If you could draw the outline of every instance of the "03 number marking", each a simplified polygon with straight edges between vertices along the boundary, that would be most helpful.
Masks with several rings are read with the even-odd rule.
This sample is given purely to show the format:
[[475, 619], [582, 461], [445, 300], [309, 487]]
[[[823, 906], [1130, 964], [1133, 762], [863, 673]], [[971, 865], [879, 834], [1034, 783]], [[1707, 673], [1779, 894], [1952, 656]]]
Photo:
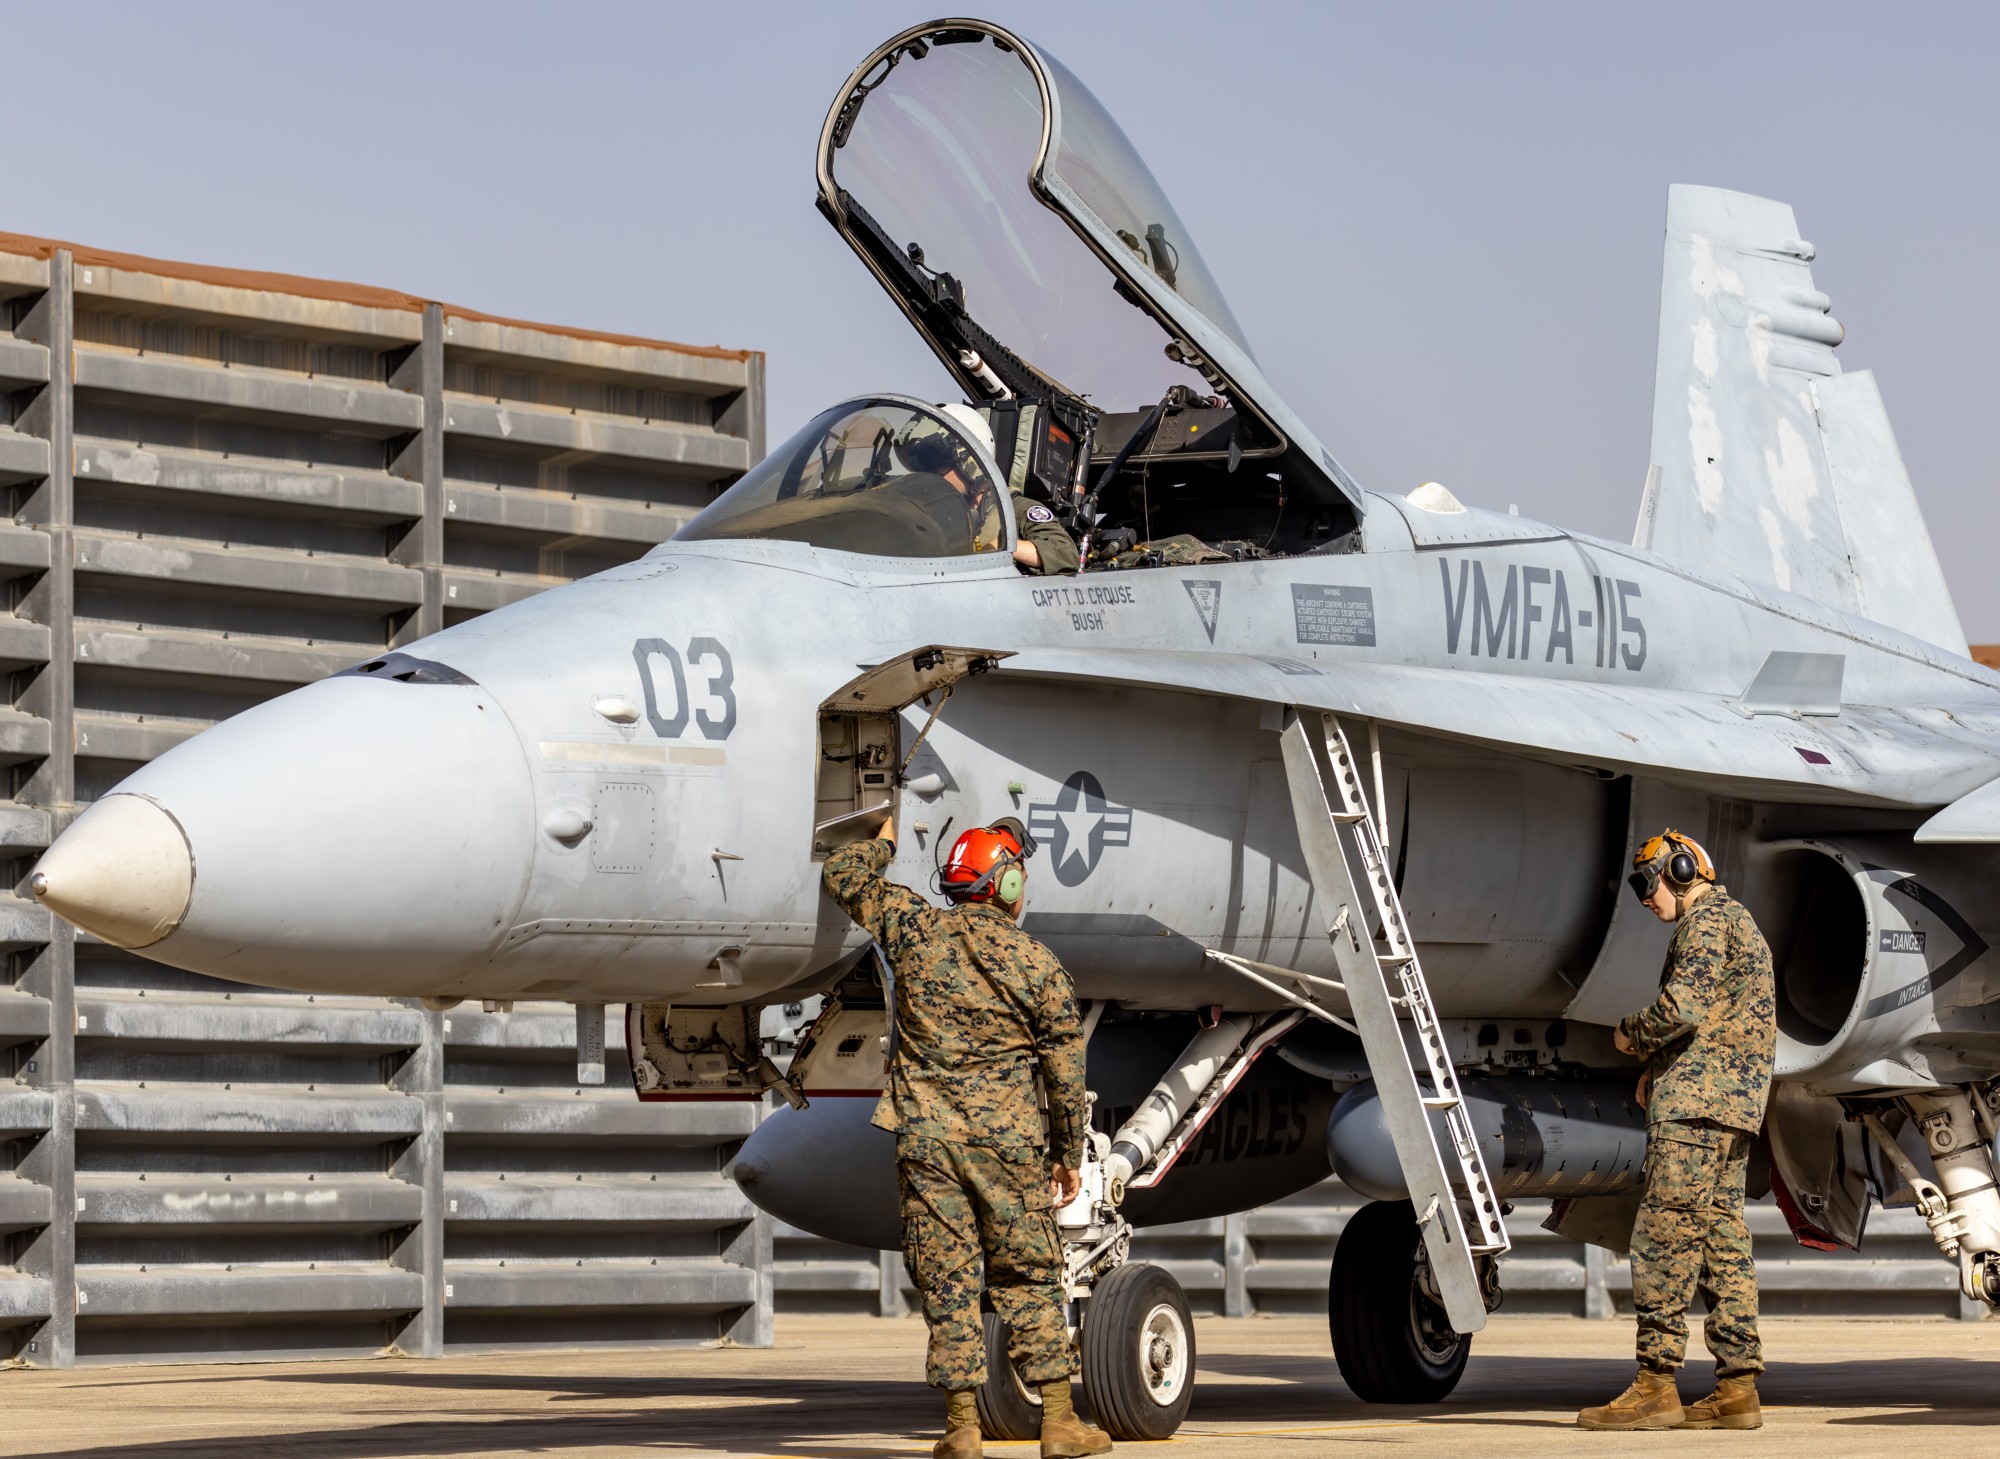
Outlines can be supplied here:
[[[685, 735], [691, 719], [705, 739], [716, 741], [726, 740], [736, 726], [738, 714], [732, 657], [726, 647], [713, 637], [699, 636], [689, 639], [684, 654], [663, 638], [638, 639], [631, 649], [640, 680], [646, 719], [656, 734], [669, 740]], [[690, 670], [702, 680], [694, 696], [690, 696]]]

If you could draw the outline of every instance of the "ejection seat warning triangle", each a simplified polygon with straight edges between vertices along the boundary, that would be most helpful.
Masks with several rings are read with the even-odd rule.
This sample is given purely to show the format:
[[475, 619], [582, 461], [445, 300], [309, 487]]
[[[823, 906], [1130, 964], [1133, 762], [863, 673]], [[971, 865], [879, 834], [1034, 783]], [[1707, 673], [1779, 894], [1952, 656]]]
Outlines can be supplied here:
[[1206, 631], [1208, 641], [1213, 645], [1218, 622], [1222, 583], [1217, 580], [1188, 580], [1183, 583]]

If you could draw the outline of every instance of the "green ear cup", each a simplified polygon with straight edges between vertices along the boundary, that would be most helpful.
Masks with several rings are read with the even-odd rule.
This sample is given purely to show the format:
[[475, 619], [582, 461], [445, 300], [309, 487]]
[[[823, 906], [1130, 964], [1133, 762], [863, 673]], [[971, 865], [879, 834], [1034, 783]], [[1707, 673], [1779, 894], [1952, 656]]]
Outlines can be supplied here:
[[1010, 904], [1018, 901], [1024, 889], [1025, 877], [1022, 868], [1017, 865], [1010, 865], [1002, 870], [997, 880], [996, 892], [999, 900]]

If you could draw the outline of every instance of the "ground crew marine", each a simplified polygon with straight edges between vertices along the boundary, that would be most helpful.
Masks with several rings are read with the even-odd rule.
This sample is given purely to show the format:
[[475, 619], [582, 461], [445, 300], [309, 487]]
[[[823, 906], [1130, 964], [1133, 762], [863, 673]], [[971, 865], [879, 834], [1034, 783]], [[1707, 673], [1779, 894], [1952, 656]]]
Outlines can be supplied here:
[[[881, 946], [893, 969], [896, 1044], [888, 1082], [873, 1123], [895, 1132], [905, 1261], [923, 1302], [929, 1333], [926, 1381], [949, 1392], [948, 1432], [933, 1452], [942, 1459], [961, 1459], [981, 1453], [974, 1395], [987, 1376], [981, 1312], [982, 1289], [1011, 1332], [1009, 1356], [1022, 1380], [1041, 1389], [1043, 1456], [1095, 1455], [1111, 1448], [1107, 1436], [1077, 1419], [1069, 1403], [1073, 1364], [1061, 1285], [1062, 1247], [1052, 1213], [1054, 1195], [1073, 1198], [1087, 1129], [1083, 1042], [1070, 978], [1053, 955], [1015, 925], [1025, 892], [1025, 856], [1032, 846], [1016, 822], [961, 835], [940, 880], [955, 905], [943, 910], [880, 875], [894, 855], [893, 826], [885, 823], [882, 836], [838, 850], [824, 864], [829, 895]], [[1048, 1102], [1045, 1132], [1037, 1084]]]
[[[1756, 1427], [1762, 1423], [1754, 1382], [1763, 1369], [1756, 1319], [1756, 1276], [1743, 1208], [1749, 1148], [1763, 1120], [1776, 1052], [1775, 986], [1770, 952], [1750, 913], [1719, 884], [1705, 851], [1691, 839], [1670, 831], [1647, 842], [1635, 858], [1634, 889], [1661, 920], [1677, 923], [1656, 1001], [1620, 1022], [1615, 1037], [1620, 1049], [1647, 1061], [1641, 1081], [1648, 1117], [1646, 1186], [1632, 1240], [1633, 1295], [1638, 1317], [1638, 1380], [1610, 1406], [1585, 1410], [1578, 1421], [1587, 1428]], [[1673, 1379], [1685, 1353], [1688, 1304], [1698, 1289], [1708, 1310], [1704, 1338], [1717, 1363], [1718, 1391], [1684, 1412]]]

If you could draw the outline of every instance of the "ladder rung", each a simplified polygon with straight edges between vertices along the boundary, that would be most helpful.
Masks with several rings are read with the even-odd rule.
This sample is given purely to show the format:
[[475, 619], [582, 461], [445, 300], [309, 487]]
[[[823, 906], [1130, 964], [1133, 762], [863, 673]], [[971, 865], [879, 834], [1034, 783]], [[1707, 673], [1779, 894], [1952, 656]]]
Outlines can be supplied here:
[[[1444, 1114], [1442, 1138], [1431, 1139], [1422, 1119], [1397, 1142], [1398, 1160], [1409, 1159], [1413, 1188], [1418, 1175], [1437, 1185], [1416, 1223], [1421, 1231], [1443, 1217], [1464, 1236], [1439, 1280], [1447, 1301], [1475, 1314], [1478, 1277], [1471, 1258], [1506, 1253], [1512, 1243], [1495, 1213], [1497, 1201], [1483, 1150], [1441, 1034], [1440, 1022], [1388, 858], [1385, 833], [1339, 725], [1330, 713], [1325, 719], [1325, 759], [1312, 766], [1318, 805], [1334, 827], [1347, 826], [1350, 834], [1334, 837], [1337, 864], [1315, 872], [1315, 891], [1324, 905], [1338, 905], [1328, 936], [1367, 956], [1361, 963], [1342, 955], [1342, 965], [1357, 976], [1372, 966], [1374, 979], [1364, 979], [1371, 997], [1384, 996], [1394, 1032], [1387, 1047], [1368, 1049], [1371, 1061], [1401, 1062], [1408, 1092], [1424, 1111]], [[1299, 744], [1287, 739], [1287, 768], [1302, 793], [1307, 778], [1296, 762]], [[1294, 984], [1297, 1002], [1308, 1003], [1304, 984]], [[1370, 1022], [1356, 1019], [1366, 1044]]]

